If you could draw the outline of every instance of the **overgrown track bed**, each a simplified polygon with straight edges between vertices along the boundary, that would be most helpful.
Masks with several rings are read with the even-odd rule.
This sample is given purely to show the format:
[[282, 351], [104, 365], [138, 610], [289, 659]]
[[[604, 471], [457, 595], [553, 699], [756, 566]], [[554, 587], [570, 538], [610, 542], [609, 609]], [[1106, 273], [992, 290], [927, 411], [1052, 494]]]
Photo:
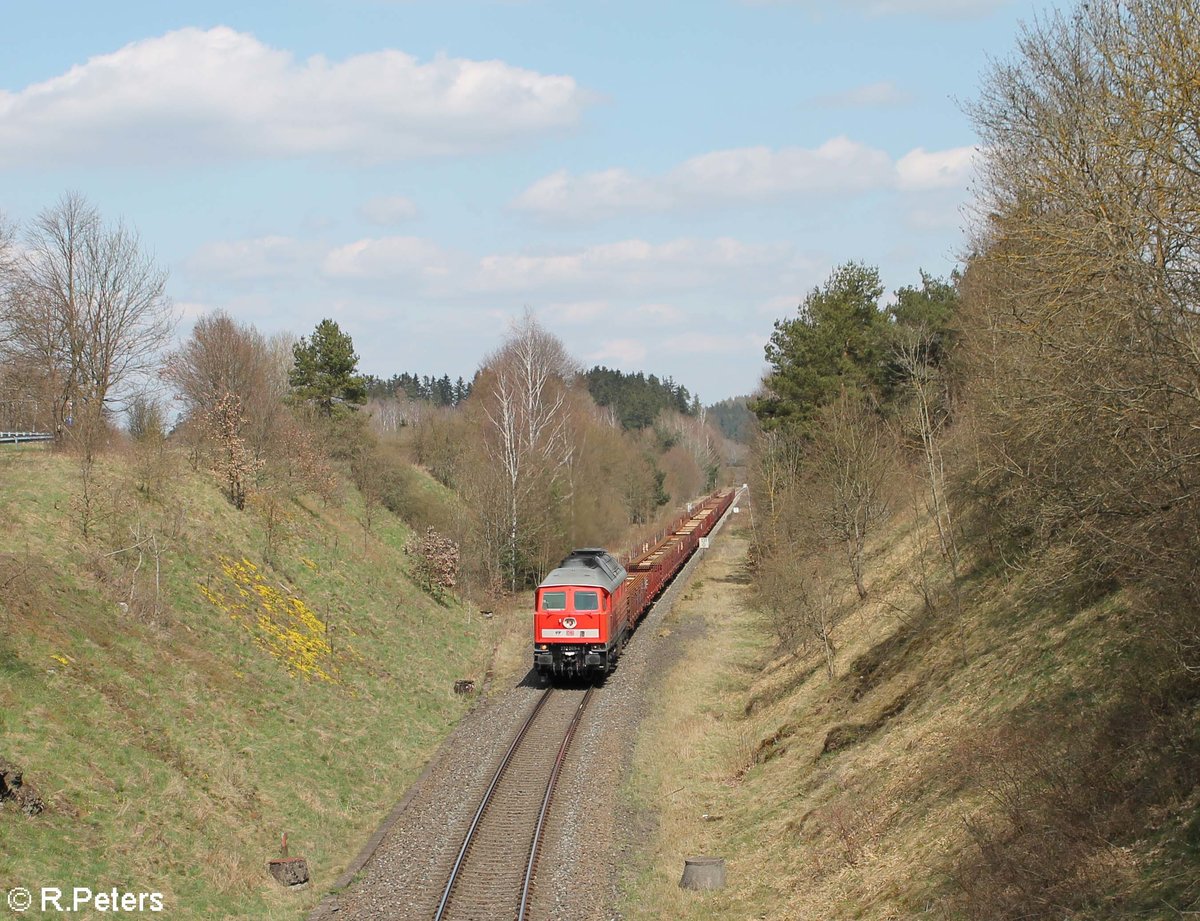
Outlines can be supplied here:
[[541, 846], [540, 838], [551, 803], [557, 778], [572, 738], [594, 690], [547, 689], [512, 742], [478, 808], [452, 868], [434, 921], [477, 921], [509, 915], [505, 907], [510, 905], [513, 918], [524, 921]]

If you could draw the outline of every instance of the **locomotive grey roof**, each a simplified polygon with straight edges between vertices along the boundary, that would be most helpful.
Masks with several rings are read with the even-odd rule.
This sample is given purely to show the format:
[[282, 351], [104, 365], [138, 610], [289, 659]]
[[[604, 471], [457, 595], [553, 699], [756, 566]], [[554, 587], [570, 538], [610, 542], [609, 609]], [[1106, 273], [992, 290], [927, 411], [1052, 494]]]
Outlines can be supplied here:
[[624, 582], [627, 575], [626, 571], [617, 560], [602, 548], [583, 548], [572, 552], [562, 563], [548, 574], [538, 587], [571, 586], [579, 585], [601, 587], [611, 592]]

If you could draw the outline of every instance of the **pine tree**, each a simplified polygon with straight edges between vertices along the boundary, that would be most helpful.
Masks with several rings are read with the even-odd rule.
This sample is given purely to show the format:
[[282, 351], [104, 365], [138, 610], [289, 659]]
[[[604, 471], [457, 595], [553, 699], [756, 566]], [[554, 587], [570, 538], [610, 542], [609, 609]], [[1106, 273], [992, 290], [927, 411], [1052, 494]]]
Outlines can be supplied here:
[[325, 416], [331, 416], [342, 407], [352, 409], [366, 402], [367, 393], [363, 378], [357, 374], [358, 355], [354, 351], [351, 337], [341, 331], [337, 323], [330, 319], [323, 319], [317, 326], [310, 341], [303, 337], [294, 347], [294, 365], [288, 376], [294, 398], [315, 405]]

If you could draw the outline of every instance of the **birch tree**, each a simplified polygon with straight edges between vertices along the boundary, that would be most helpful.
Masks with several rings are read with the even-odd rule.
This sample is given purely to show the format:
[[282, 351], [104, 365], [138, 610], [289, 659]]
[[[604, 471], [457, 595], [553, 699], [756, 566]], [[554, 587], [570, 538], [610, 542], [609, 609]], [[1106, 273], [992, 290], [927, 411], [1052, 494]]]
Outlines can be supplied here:
[[[540, 325], [528, 312], [513, 328], [505, 344], [485, 362], [488, 373], [482, 404], [488, 427], [487, 454], [500, 474], [505, 540], [504, 552], [506, 577], [510, 590], [515, 590], [522, 575], [524, 549], [530, 544], [541, 522], [552, 513], [552, 509], [528, 509], [528, 499], [542, 486], [562, 484], [576, 448], [568, 436], [567, 387], [577, 370], [561, 342]], [[568, 503], [571, 496], [558, 497]]]

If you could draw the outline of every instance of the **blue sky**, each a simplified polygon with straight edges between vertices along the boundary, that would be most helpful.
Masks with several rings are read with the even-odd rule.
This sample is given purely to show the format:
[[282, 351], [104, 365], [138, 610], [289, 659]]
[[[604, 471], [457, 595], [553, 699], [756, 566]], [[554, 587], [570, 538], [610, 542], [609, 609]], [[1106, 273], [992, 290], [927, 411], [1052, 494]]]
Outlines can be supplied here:
[[1002, 0], [862, 0], [838, 4], [780, 0], [564, 3], [553, 0], [290, 0], [286, 2], [4, 2], [0, 43], [0, 213], [24, 222], [68, 190], [83, 192], [108, 218], [129, 221], [166, 269], [184, 333], [204, 311], [220, 307], [268, 332], [306, 333], [328, 315], [353, 335], [363, 370], [384, 376], [399, 371], [467, 377], [502, 340], [510, 320], [530, 308], [580, 361], [672, 376], [708, 402], [755, 389], [764, 368], [762, 349], [775, 319], [792, 315], [803, 294], [849, 258], [879, 265], [888, 289], [918, 282], [920, 268], [946, 275], [960, 254], [975, 135], [960, 105], [974, 97], [989, 57], [1009, 55], [1019, 25], [1046, 5]]

